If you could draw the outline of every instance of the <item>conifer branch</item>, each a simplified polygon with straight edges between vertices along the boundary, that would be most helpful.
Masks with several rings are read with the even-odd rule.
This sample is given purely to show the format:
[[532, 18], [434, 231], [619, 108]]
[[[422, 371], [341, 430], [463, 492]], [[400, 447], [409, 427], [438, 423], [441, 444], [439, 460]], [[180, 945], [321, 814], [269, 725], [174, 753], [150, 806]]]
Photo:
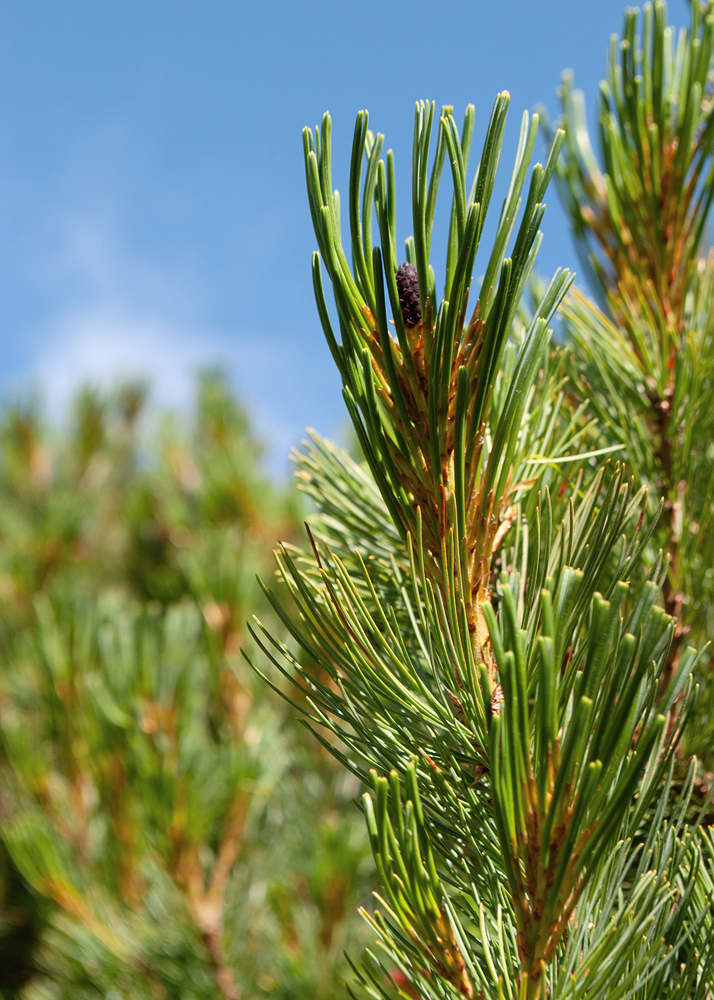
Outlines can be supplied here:
[[[320, 741], [374, 792], [362, 800], [383, 893], [370, 920], [386, 960], [372, 953], [357, 978], [368, 995], [386, 998], [399, 983], [420, 998], [627, 997], [650, 981], [684, 998], [674, 978], [675, 959], [682, 956], [682, 976], [703, 999], [712, 983], [712, 964], [696, 930], [711, 918], [693, 903], [702, 845], [681, 826], [691, 782], [677, 805], [678, 824], [641, 843], [643, 825], [667, 810], [673, 754], [690, 710], [696, 651], [683, 650], [663, 704], [657, 704], [675, 625], [658, 605], [659, 571], [633, 585], [655, 524], [646, 522], [648, 490], [634, 491], [621, 463], [593, 474], [576, 453], [591, 425], [563, 408], [562, 377], [547, 355], [548, 325], [571, 280], [558, 273], [526, 321], [522, 294], [537, 251], [545, 187], [558, 157], [558, 139], [545, 167], [535, 166], [519, 223], [518, 212], [536, 127], [525, 115], [516, 163], [475, 309], [466, 314], [475, 258], [495, 178], [507, 100], [502, 94], [496, 102], [473, 182], [466, 181], [474, 115], [469, 108], [460, 134], [450, 109], [443, 109], [431, 171], [429, 157], [434, 105], [416, 107], [412, 173], [413, 235], [406, 240], [408, 264], [397, 264], [393, 157], [374, 162], [383, 141], [368, 132], [365, 112], [357, 116], [350, 183], [352, 269], [341, 244], [338, 194], [331, 187], [329, 116], [304, 138], [308, 192], [320, 253], [313, 263], [318, 311], [343, 382], [345, 399], [371, 475], [314, 434], [307, 455], [298, 457], [300, 481], [319, 508], [309, 530], [311, 552], [281, 545], [277, 568], [298, 614], [291, 614], [265, 584], [263, 590], [298, 648], [287, 648], [257, 621], [251, 631], [268, 662], [297, 684], [307, 723]], [[448, 153], [453, 190], [442, 300], [429, 256], [440, 174]], [[336, 337], [324, 295], [320, 260], [332, 284], [341, 338]], [[382, 246], [365, 240], [373, 198]], [[682, 882], [674, 890], [663, 871]]]
[[575, 383], [580, 399], [589, 401], [605, 434], [622, 442], [634, 468], [655, 494], [665, 498], [659, 537], [669, 563], [663, 583], [664, 607], [676, 622], [665, 687], [674, 672], [685, 638], [698, 617], [693, 601], [709, 603], [710, 587], [699, 567], [703, 525], [709, 525], [714, 488], [710, 475], [709, 433], [712, 344], [712, 259], [697, 258], [714, 194], [714, 6], [691, 4], [691, 25], [676, 38], [663, 1], [644, 4], [639, 38], [637, 10], [627, 11], [622, 40], [613, 39], [605, 82], [601, 85], [599, 105], [601, 168], [589, 140], [582, 95], [573, 91], [571, 78], [564, 77], [561, 95], [565, 141], [557, 172], [558, 185], [602, 311], [576, 293], [563, 309], [574, 347]]

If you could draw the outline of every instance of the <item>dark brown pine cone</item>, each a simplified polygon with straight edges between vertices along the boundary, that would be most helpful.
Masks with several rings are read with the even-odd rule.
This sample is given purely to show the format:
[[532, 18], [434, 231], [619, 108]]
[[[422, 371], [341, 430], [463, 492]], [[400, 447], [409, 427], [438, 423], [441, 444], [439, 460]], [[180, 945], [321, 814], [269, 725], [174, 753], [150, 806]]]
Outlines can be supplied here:
[[418, 275], [415, 267], [410, 263], [406, 262], [399, 267], [396, 273], [396, 281], [404, 324], [408, 328], [418, 326], [422, 320], [419, 292]]

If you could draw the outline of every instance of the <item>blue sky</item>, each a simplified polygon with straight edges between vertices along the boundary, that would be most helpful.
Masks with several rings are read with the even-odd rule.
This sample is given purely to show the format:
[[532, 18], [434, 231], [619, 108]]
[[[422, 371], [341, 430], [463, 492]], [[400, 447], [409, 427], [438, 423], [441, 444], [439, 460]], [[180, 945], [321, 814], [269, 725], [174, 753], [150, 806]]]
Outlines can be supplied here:
[[[508, 172], [522, 110], [542, 103], [555, 115], [561, 71], [570, 66], [592, 112], [610, 35], [621, 28], [622, 0], [531, 0], [415, 2], [252, 3], [220, 0], [3, 0], [0, 12], [0, 203], [4, 236], [0, 256], [0, 390], [7, 396], [39, 386], [53, 415], [61, 416], [74, 389], [88, 379], [108, 384], [125, 374], [148, 374], [159, 406], [184, 407], [191, 398], [192, 372], [203, 365], [221, 363], [252, 412], [275, 471], [285, 470], [285, 457], [307, 424], [337, 435], [344, 419], [339, 383], [317, 321], [311, 292], [310, 257], [314, 245], [304, 188], [301, 129], [329, 109], [333, 117], [334, 181], [344, 191], [354, 115], [363, 106], [396, 155], [401, 202], [398, 221], [402, 238], [408, 235], [409, 169], [414, 100], [426, 98], [453, 104], [459, 121], [468, 102], [476, 104], [476, 150], [497, 91], [509, 89], [512, 101], [501, 172]], [[548, 199], [540, 266], [542, 273], [577, 263], [554, 188]], [[679, 23], [687, 13], [683, 1], [672, 3], [671, 17]]]

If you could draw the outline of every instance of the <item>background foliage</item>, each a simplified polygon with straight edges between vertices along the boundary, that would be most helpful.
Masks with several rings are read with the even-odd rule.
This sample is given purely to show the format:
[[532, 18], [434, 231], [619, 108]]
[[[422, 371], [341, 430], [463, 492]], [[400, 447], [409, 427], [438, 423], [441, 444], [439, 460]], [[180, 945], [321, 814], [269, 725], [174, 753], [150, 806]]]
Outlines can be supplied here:
[[73, 420], [63, 434], [44, 425], [37, 404], [7, 408], [2, 421], [0, 480], [0, 566], [2, 667], [0, 671], [2, 873], [0, 885], [0, 987], [6, 997], [118, 996], [139, 997], [332, 996], [343, 964], [345, 942], [360, 941], [353, 912], [371, 868], [365, 834], [346, 806], [357, 790], [306, 737], [282, 702], [259, 686], [241, 656], [246, 618], [258, 612], [279, 631], [255, 584], [255, 570], [269, 571], [269, 551], [275, 537], [291, 537], [300, 505], [293, 491], [272, 486], [259, 471], [259, 451], [243, 411], [218, 373], [201, 378], [191, 421], [165, 417], [145, 444], [143, 389], [132, 385], [106, 396], [87, 388], [75, 401]]

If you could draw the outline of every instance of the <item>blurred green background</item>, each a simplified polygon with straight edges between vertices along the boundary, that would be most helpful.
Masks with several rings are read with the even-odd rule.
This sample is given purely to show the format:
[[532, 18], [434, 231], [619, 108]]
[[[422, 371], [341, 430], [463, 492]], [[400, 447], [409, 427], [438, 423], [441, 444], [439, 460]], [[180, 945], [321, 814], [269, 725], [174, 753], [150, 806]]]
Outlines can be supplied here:
[[39, 404], [5, 408], [0, 421], [0, 989], [4, 998], [144, 997], [148, 998], [333, 997], [345, 971], [344, 948], [359, 952], [364, 934], [355, 907], [369, 895], [373, 867], [360, 814], [351, 804], [358, 789], [301, 725], [290, 706], [256, 679], [242, 657], [246, 620], [255, 613], [280, 634], [253, 576], [272, 578], [271, 546], [294, 535], [304, 504], [291, 486], [277, 488], [260, 472], [260, 451], [245, 414], [219, 371], [199, 378], [192, 415], [145, 422], [146, 393], [137, 383], [103, 394], [86, 387], [74, 400], [72, 418], [63, 432], [44, 422]]

